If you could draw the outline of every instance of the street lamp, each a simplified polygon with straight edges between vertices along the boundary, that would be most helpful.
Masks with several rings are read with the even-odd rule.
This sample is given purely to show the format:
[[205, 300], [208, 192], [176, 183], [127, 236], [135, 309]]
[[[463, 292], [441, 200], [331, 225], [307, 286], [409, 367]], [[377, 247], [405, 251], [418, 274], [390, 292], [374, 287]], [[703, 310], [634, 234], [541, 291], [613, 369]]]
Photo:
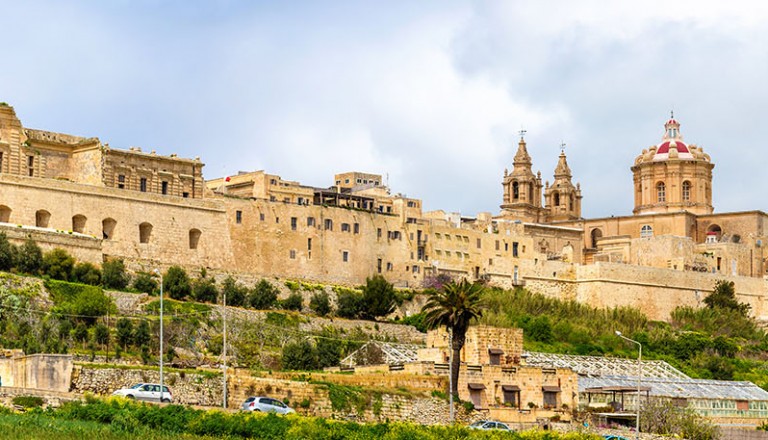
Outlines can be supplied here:
[[160, 401], [162, 404], [164, 393], [164, 387], [163, 364], [163, 308], [163, 276], [159, 269], [155, 269], [152, 271], [160, 277], [160, 329], [159, 346], [160, 356], [159, 365], [160, 387]]
[[622, 333], [616, 329], [615, 334], [622, 339], [638, 345], [638, 358], [637, 362], [638, 366], [637, 379], [637, 391], [636, 414], [636, 439], [640, 440], [639, 439], [640, 425], [640, 408], [641, 390], [642, 368], [642, 344], [639, 342], [624, 336], [623, 337]]

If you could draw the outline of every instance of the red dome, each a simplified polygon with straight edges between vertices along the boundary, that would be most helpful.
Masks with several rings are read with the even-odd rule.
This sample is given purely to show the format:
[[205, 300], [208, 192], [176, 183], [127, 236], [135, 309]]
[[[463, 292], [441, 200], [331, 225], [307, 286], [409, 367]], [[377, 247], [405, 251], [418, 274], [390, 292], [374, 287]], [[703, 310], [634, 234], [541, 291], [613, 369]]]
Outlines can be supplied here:
[[671, 142], [675, 143], [678, 153], [689, 153], [689, 151], [686, 144], [679, 140], [677, 141], [666, 141], [662, 143], [658, 146], [656, 154], [663, 154], [668, 153]]
[[679, 124], [674, 118], [670, 118], [665, 124], [665, 125], [674, 124], [679, 125]]

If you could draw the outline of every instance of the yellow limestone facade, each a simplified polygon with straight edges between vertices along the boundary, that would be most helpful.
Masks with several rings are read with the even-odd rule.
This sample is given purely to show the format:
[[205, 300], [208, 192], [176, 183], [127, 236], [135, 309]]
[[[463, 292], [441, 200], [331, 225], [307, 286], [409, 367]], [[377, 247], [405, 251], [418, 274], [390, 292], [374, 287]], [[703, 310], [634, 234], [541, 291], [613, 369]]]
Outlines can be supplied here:
[[[701, 148], [684, 143], [676, 120], [667, 121], [662, 143], [642, 152], [632, 167], [637, 189], [635, 215], [585, 220], [581, 212], [582, 193], [562, 152], [550, 184], [531, 171], [533, 161], [521, 136], [511, 172], [504, 171], [501, 213], [480, 213], [473, 217], [441, 211], [423, 212], [421, 200], [392, 192], [380, 175], [353, 171], [335, 175], [327, 188], [312, 187], [260, 170], [204, 181], [202, 161], [144, 151], [140, 148], [116, 149], [94, 137], [83, 137], [25, 128], [10, 105], [0, 105], [0, 227], [16, 244], [31, 236], [45, 248], [63, 247], [81, 260], [99, 263], [109, 257], [123, 258], [133, 269], [181, 265], [193, 270], [205, 267], [213, 272], [298, 279], [344, 284], [359, 284], [378, 273], [399, 287], [419, 287], [438, 274], [481, 280], [504, 287], [524, 286], [551, 296], [587, 301], [596, 306], [634, 305], [645, 309], [653, 319], [665, 319], [677, 304], [698, 304], [720, 277], [733, 280], [742, 299], [750, 302], [754, 315], [764, 317], [766, 309], [765, 257], [767, 214], [759, 211], [714, 214], [711, 199], [712, 162]], [[664, 183], [664, 199], [660, 198], [659, 183]]]

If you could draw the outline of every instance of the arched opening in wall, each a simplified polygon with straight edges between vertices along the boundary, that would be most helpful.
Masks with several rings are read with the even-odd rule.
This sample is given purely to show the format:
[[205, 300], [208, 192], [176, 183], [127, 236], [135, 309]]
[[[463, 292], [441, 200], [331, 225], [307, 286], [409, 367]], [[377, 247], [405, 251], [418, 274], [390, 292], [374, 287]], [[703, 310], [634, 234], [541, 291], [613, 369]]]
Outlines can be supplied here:
[[515, 182], [512, 183], [512, 193], [514, 201], [519, 199], [519, 183], [515, 181]]
[[691, 197], [691, 185], [690, 181], [685, 180], [682, 184], [682, 199], [685, 203], [686, 202], [690, 201]]
[[640, 234], [641, 238], [653, 237], [653, 229], [651, 225], [642, 225]]
[[660, 202], [665, 202], [666, 200], [666, 187], [664, 182], [658, 182], [656, 186], [657, 194], [657, 201]]
[[201, 231], [197, 229], [191, 229], [189, 232], [189, 248], [192, 249], [197, 249], [199, 241], [201, 235]]
[[720, 241], [722, 237], [722, 230], [720, 226], [716, 224], [712, 224], [708, 226], [706, 236], [706, 243], [716, 243]]
[[553, 205], [556, 206], [560, 206], [560, 196], [558, 192], [554, 192], [553, 197]]
[[111, 218], [107, 218], [102, 221], [102, 227], [103, 239], [108, 240], [113, 238], [114, 231], [116, 226], [116, 221]]
[[4, 205], [0, 205], [0, 222], [9, 223], [10, 221], [10, 215], [12, 211], [10, 208]]
[[150, 223], [144, 222], [139, 225], [140, 243], [145, 243], [143, 244], [149, 243], [153, 227]]
[[592, 230], [590, 234], [591, 238], [591, 246], [593, 249], [597, 249], [597, 242], [603, 235], [603, 234], [601, 230], [602, 229], [596, 228]]
[[87, 218], [84, 216], [79, 214], [72, 217], [72, 231], [74, 232], [83, 233], [85, 229]]
[[51, 215], [49, 211], [43, 210], [38, 210], [36, 213], [36, 226], [39, 227], [46, 228], [48, 227]]

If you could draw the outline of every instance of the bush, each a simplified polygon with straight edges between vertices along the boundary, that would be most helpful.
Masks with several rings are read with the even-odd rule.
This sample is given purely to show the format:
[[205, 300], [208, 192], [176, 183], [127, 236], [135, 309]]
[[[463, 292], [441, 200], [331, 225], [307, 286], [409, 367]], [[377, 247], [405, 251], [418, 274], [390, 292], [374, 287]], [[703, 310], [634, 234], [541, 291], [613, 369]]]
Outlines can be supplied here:
[[31, 238], [26, 240], [24, 244], [18, 249], [16, 267], [20, 272], [35, 275], [39, 274], [43, 264], [43, 257], [42, 250]]
[[114, 301], [102, 291], [101, 287], [66, 282], [55, 280], [47, 280], [44, 284], [50, 293], [52, 299], [56, 306], [56, 310], [65, 314], [75, 315], [80, 319], [91, 323], [95, 322], [96, 318], [107, 314], [115, 309]]
[[278, 289], [266, 280], [262, 279], [251, 291], [248, 297], [248, 303], [250, 307], [259, 310], [264, 310], [272, 308], [277, 301]]
[[183, 300], [191, 294], [191, 286], [189, 278], [185, 270], [178, 266], [171, 266], [166, 272], [163, 278], [163, 287], [165, 291], [172, 299]]
[[137, 272], [135, 278], [133, 282], [133, 288], [139, 292], [151, 294], [155, 294], [158, 290], [159, 284], [157, 280], [151, 273], [145, 272]]
[[358, 318], [362, 311], [363, 296], [357, 292], [349, 290], [338, 292], [337, 301], [337, 306], [336, 315], [340, 317], [352, 319]]
[[125, 349], [133, 343], [134, 329], [133, 324], [130, 319], [125, 318], [121, 318], [117, 320], [116, 329], [116, 333], [117, 343]]
[[211, 303], [216, 303], [219, 293], [215, 285], [215, 282], [212, 278], [202, 277], [195, 281], [193, 288], [193, 296], [197, 301]]
[[341, 341], [327, 338], [318, 338], [316, 345], [319, 368], [338, 366], [341, 359], [342, 345]]
[[17, 406], [20, 406], [24, 408], [32, 408], [41, 407], [44, 402], [42, 398], [37, 396], [16, 396], [12, 398], [12, 403]]
[[9, 242], [5, 233], [6, 232], [0, 232], [0, 270], [5, 271], [9, 271], [14, 266], [17, 252], [15, 246]]
[[363, 288], [362, 309], [364, 318], [373, 319], [390, 314], [395, 309], [397, 298], [393, 285], [380, 275], [376, 275], [366, 279], [366, 284]]
[[93, 341], [103, 346], [109, 342], [110, 336], [109, 328], [103, 324], [98, 324], [94, 327], [93, 334]]
[[64, 250], [59, 248], [56, 248], [44, 254], [42, 266], [43, 273], [54, 279], [68, 281], [71, 277], [75, 262], [75, 259]]
[[315, 294], [311, 297], [309, 305], [310, 309], [320, 316], [325, 316], [329, 314], [331, 310], [331, 307], [329, 295], [325, 291]]
[[238, 285], [233, 277], [229, 276], [222, 282], [222, 294], [226, 296], [226, 301], [229, 306], [240, 307], [245, 306], [248, 299], [248, 289], [243, 286]]
[[286, 310], [301, 311], [303, 306], [303, 298], [300, 292], [293, 292], [286, 299], [281, 302], [281, 307]]
[[123, 289], [129, 284], [129, 278], [126, 272], [125, 266], [122, 259], [107, 259], [102, 265], [102, 274], [104, 287], [114, 289]]
[[284, 370], [315, 370], [319, 367], [316, 349], [310, 342], [305, 340], [287, 344], [283, 347], [282, 356], [282, 365]]
[[136, 346], [143, 348], [148, 347], [151, 339], [151, 335], [150, 328], [148, 321], [142, 320], [136, 327], [133, 336], [133, 341]]
[[99, 268], [92, 264], [87, 262], [82, 262], [75, 265], [72, 271], [72, 279], [73, 281], [95, 286], [101, 284], [101, 272]]
[[745, 316], [747, 315], [751, 307], [749, 304], [741, 303], [736, 299], [735, 286], [734, 281], [721, 280], [717, 280], [713, 292], [704, 299], [704, 303], [711, 309], [720, 308], [734, 310]]

